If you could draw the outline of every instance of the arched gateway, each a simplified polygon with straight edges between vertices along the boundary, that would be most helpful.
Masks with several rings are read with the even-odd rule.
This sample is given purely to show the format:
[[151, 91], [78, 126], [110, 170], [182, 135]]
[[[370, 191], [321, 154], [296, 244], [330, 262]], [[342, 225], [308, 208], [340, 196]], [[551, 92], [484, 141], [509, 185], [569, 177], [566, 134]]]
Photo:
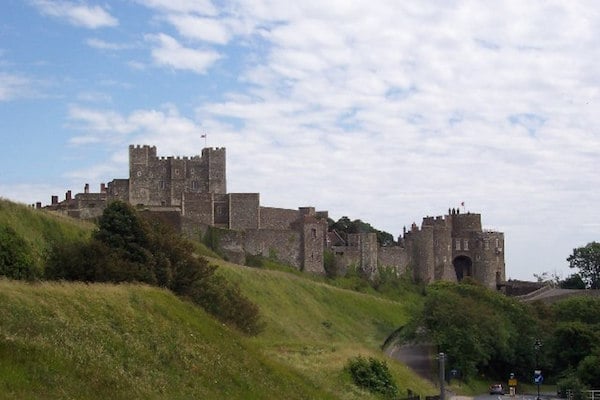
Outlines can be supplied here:
[[472, 265], [472, 261], [469, 257], [464, 255], [460, 255], [454, 259], [453, 264], [456, 274], [457, 280], [459, 282], [467, 276], [471, 277], [473, 276]]

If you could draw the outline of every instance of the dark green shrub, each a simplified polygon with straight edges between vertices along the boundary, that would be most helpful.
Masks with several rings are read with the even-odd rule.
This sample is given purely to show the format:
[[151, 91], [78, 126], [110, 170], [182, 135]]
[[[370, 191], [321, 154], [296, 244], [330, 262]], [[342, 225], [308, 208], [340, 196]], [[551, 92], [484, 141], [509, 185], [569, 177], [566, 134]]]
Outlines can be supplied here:
[[398, 398], [398, 389], [389, 370], [385, 361], [381, 361], [371, 357], [367, 359], [361, 356], [359, 356], [349, 360], [347, 367], [355, 384], [371, 392], [381, 394], [390, 399]]
[[32, 250], [26, 241], [21, 237], [17, 233], [14, 229], [8, 226], [0, 226], [0, 276], [5, 276], [12, 279], [24, 279], [29, 280], [41, 278], [42, 272], [41, 268], [36, 264], [32, 255]]
[[585, 400], [586, 396], [584, 392], [586, 389], [580, 380], [572, 373], [567, 373], [569, 374], [557, 381], [557, 391], [561, 396], [568, 397], [568, 393], [570, 393], [572, 397], [569, 399], [576, 400]]
[[581, 382], [588, 387], [595, 388], [600, 388], [600, 356], [597, 352], [597, 354], [588, 355], [581, 361], [577, 367], [577, 374]]

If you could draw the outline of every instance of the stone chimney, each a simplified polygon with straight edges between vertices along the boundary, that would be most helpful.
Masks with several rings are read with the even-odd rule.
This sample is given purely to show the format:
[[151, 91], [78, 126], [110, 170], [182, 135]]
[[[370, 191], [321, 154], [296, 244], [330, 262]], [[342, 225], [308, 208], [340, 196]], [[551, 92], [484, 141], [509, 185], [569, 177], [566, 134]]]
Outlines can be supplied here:
[[51, 204], [53, 205], [57, 205], [58, 203], [58, 196], [54, 195], [52, 195], [51, 198]]
[[89, 193], [89, 183], [86, 183], [84, 187], [84, 193], [87, 194]]
[[72, 194], [71, 190], [68, 190], [65, 197], [66, 201], [71, 201], [72, 199]]
[[105, 183], [101, 183], [100, 186], [100, 193], [106, 193], [106, 187]]

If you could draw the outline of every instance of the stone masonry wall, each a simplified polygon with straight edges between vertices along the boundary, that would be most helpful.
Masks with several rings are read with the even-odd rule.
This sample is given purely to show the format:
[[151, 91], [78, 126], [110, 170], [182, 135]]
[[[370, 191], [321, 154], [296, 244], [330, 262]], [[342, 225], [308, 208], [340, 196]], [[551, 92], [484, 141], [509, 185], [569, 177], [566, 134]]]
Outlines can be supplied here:
[[260, 229], [278, 229], [283, 230], [287, 229], [299, 218], [300, 214], [298, 210], [285, 209], [281, 208], [264, 207], [260, 207]]

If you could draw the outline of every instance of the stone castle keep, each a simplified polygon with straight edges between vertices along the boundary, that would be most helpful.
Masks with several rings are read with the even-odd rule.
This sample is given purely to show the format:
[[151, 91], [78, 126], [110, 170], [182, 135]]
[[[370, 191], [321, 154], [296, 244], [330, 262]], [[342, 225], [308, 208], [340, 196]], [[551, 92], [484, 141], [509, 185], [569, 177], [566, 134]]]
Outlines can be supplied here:
[[482, 230], [480, 214], [462, 213], [456, 209], [448, 210], [448, 216], [424, 217], [420, 228], [415, 224], [390, 246], [379, 246], [375, 233], [341, 235], [334, 231], [328, 231], [328, 213], [311, 207], [302, 207], [296, 210], [261, 206], [259, 193], [227, 193], [226, 180], [226, 152], [224, 148], [204, 148], [201, 155], [189, 157], [158, 157], [155, 146], [137, 146], [129, 145], [129, 179], [113, 179], [106, 185], [101, 183], [99, 192], [91, 193], [87, 183], [83, 192], [73, 196], [69, 190], [62, 202], [54, 195], [47, 209], [67, 214], [76, 218], [91, 219], [99, 217], [110, 200], [122, 200], [147, 211], [159, 214], [182, 232], [196, 237], [211, 228], [217, 228], [219, 249], [232, 261], [243, 264], [247, 255], [260, 255], [273, 258], [306, 272], [325, 274], [325, 254], [332, 255], [334, 269], [342, 274], [351, 268], [356, 268], [366, 276], [374, 277], [380, 267], [392, 268], [399, 274], [409, 271], [416, 280], [430, 282], [439, 280], [458, 281], [470, 277], [490, 288], [498, 288], [505, 280], [504, 233]]

